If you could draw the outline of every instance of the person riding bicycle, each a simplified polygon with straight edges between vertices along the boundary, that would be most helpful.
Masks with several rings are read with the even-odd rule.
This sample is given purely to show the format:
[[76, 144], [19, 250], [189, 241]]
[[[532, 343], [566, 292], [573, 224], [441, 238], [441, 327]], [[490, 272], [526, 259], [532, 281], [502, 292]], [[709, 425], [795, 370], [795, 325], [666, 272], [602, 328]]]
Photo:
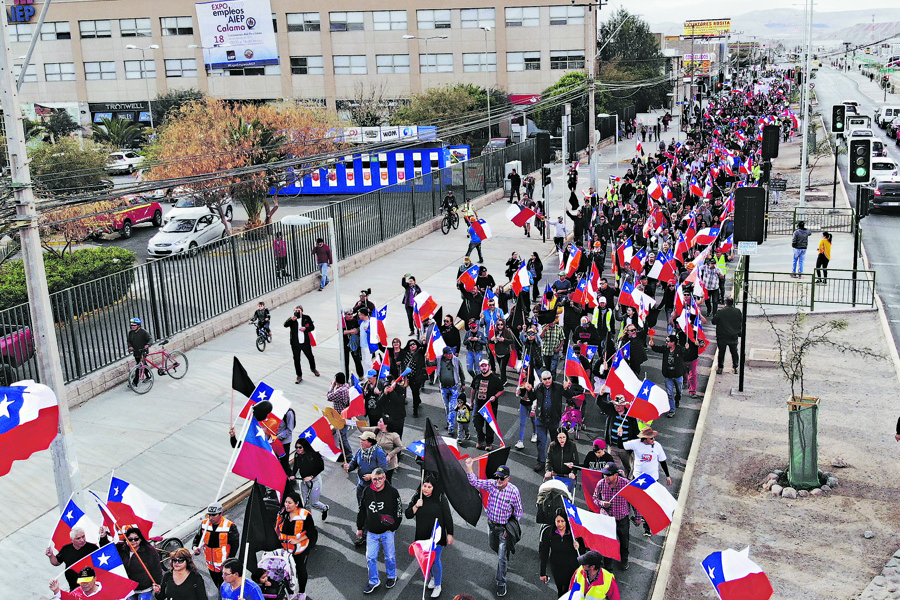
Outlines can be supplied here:
[[142, 328], [142, 319], [135, 317], [130, 320], [130, 330], [127, 335], [128, 350], [133, 353], [136, 363], [140, 364], [141, 360], [147, 355], [152, 339], [149, 333]]
[[458, 208], [458, 204], [456, 200], [452, 190], [448, 190], [447, 194], [444, 198], [441, 205], [441, 211], [446, 211], [448, 215], [453, 211], [455, 212]]
[[270, 319], [270, 313], [264, 302], [260, 301], [256, 310], [250, 320], [250, 323], [256, 323], [257, 329], [263, 331], [268, 341], [271, 342]]

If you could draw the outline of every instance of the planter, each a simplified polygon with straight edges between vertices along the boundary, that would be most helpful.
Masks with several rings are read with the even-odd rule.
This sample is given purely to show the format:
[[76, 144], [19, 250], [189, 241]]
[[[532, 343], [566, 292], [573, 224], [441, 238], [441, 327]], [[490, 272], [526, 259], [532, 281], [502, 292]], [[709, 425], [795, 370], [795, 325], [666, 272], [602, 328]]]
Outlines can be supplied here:
[[787, 471], [789, 481], [792, 487], [799, 490], [804, 489], [811, 489], [819, 486], [818, 467], [817, 423], [819, 399], [812, 397], [800, 397], [792, 396], [788, 402], [789, 414], [789, 463]]

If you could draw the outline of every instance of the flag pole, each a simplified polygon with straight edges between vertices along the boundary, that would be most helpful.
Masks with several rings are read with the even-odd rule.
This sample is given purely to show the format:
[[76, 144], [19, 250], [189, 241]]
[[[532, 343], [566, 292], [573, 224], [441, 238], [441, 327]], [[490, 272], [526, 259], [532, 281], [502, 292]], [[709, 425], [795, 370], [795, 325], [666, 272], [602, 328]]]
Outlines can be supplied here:
[[[67, 506], [69, 502], [71, 502], [74, 497], [74, 491], [70, 496], [66, 503], [66, 504], [61, 507], [61, 512], [65, 511], [65, 507]], [[53, 533], [55, 533], [55, 527], [54, 530], [51, 534], [48, 543], [48, 547], [53, 547]], [[54, 549], [55, 551], [55, 546]]]
[[240, 591], [238, 598], [244, 598], [244, 593], [246, 576], [246, 572], [248, 559], [250, 548], [250, 543], [246, 541], [245, 548], [244, 559], [241, 573], [242, 579]]
[[234, 391], [232, 388], [231, 393], [230, 414], [229, 418], [229, 422], [233, 423], [234, 421], [233, 415], [234, 401]]
[[212, 502], [217, 502], [220, 496], [225, 483], [225, 481], [232, 468], [241, 444], [246, 436], [247, 431], [251, 420], [249, 418], [245, 420], [245, 424], [240, 436], [237, 438], [237, 442], [228, 463], [227, 467], [215, 496]]

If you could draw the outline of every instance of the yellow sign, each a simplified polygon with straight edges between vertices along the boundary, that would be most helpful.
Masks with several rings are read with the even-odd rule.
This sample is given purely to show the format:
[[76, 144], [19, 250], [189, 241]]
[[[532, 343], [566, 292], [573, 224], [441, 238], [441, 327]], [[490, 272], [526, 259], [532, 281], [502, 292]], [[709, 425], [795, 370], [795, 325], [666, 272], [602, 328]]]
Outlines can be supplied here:
[[688, 21], [684, 21], [683, 35], [687, 37], [712, 37], [725, 35], [731, 31], [731, 19], [719, 19], [717, 20], [710, 20]]

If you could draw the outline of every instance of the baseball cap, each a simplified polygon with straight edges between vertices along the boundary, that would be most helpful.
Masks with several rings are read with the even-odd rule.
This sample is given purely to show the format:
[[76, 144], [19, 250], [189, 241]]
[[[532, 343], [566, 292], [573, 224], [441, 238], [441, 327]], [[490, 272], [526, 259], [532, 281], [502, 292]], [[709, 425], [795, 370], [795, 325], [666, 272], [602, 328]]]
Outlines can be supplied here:
[[591, 550], [578, 557], [578, 563], [583, 566], [592, 566], [601, 568], [603, 564], [603, 556], [599, 552]]
[[91, 567], [84, 567], [78, 574], [77, 583], [79, 584], [88, 582], [93, 581], [96, 575], [94, 569]]
[[605, 441], [602, 439], [597, 438], [593, 442], [593, 447], [602, 450], [606, 449], [607, 445]]
[[506, 478], [510, 477], [511, 473], [510, 468], [506, 465], [500, 465], [497, 469], [494, 475]]
[[370, 432], [363, 432], [359, 437], [359, 439], [368, 441], [373, 442], [373, 443], [377, 441], [377, 439], [374, 433]]
[[454, 348], [445, 346], [443, 350], [443, 354], [451, 354], [453, 353], [453, 349]]
[[618, 474], [618, 468], [615, 463], [609, 463], [602, 469], [601, 473], [604, 475], [609, 476], [613, 475]]
[[480, 365], [490, 365], [490, 363], [488, 360], [484, 359], [482, 359], [479, 364]]
[[218, 515], [223, 513], [223, 505], [217, 502], [209, 505], [207, 510], [207, 514], [212, 515]]

